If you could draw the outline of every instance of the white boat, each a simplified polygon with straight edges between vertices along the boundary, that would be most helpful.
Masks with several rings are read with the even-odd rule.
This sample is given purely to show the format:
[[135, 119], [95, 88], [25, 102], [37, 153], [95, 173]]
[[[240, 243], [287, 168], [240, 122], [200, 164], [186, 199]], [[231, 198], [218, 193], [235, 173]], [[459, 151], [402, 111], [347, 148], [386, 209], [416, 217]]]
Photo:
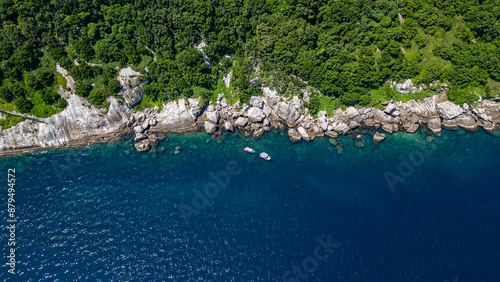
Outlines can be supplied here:
[[249, 153], [254, 154], [255, 152], [255, 150], [251, 148], [247, 147], [245, 147], [244, 150], [245, 151]]
[[267, 153], [263, 152], [260, 154], [260, 157], [268, 161], [272, 160], [271, 159], [271, 158]]

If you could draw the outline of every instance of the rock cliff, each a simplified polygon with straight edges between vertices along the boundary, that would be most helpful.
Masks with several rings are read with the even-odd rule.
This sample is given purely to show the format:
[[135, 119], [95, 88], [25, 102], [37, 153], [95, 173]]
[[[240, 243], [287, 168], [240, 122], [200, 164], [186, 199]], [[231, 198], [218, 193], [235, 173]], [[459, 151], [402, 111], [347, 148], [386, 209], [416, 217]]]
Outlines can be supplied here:
[[[359, 133], [366, 129], [384, 131], [388, 134], [404, 130], [412, 134], [424, 125], [434, 134], [439, 135], [442, 127], [449, 129], [463, 128], [470, 131], [476, 131], [481, 127], [490, 132], [500, 129], [500, 104], [486, 100], [474, 107], [467, 104], [460, 106], [448, 101], [440, 101], [437, 95], [419, 101], [411, 100], [407, 102], [387, 102], [385, 109], [349, 107], [345, 110], [337, 109], [332, 116], [327, 116], [326, 112], [320, 111], [317, 118], [313, 118], [304, 107], [304, 101], [297, 96], [286, 98], [278, 95], [277, 90], [265, 87], [262, 97], [251, 97], [249, 104], [239, 104], [229, 105], [221, 93], [215, 103], [199, 107], [199, 98], [186, 100], [182, 99], [164, 104], [161, 109], [157, 107], [134, 112], [130, 107], [130, 102], [121, 102], [113, 97], [109, 98], [110, 105], [109, 110], [95, 108], [84, 99], [64, 90], [63, 97], [67, 97], [68, 107], [60, 113], [39, 121], [27, 120], [13, 127], [0, 132], [0, 152], [6, 154], [27, 149], [47, 148], [107, 141], [127, 132], [135, 132], [136, 149], [146, 151], [154, 147], [159, 138], [155, 133], [168, 132], [205, 131], [209, 134], [219, 135], [224, 131], [238, 130], [249, 136], [260, 137], [263, 133], [272, 129], [287, 130], [291, 141], [297, 142], [303, 139], [307, 141], [326, 136], [334, 138], [344, 134], [355, 133], [356, 138], [362, 137]], [[373, 137], [376, 143], [383, 142], [385, 134], [378, 134]], [[139, 94], [134, 100], [143, 97]], [[359, 147], [363, 147], [360, 140]]]

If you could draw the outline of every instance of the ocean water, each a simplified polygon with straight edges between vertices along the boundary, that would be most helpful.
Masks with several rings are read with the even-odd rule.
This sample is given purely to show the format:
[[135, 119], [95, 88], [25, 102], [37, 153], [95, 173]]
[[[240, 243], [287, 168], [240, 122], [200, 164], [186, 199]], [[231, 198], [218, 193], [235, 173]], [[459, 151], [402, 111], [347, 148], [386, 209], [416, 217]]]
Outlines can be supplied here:
[[[205, 134], [169, 135], [167, 140], [159, 144], [155, 153], [137, 153], [128, 140], [80, 149], [64, 149], [0, 158], [1, 178], [1, 241], [4, 261], [0, 270], [0, 281], [11, 281], [338, 281], [500, 281], [500, 137], [483, 132], [446, 131], [429, 143], [426, 133], [388, 135], [384, 142], [374, 146], [370, 136], [363, 136], [364, 148], [357, 148], [350, 137], [341, 137], [343, 148], [339, 151], [327, 138], [310, 142], [291, 143], [285, 133], [267, 133], [259, 141], [229, 134], [220, 141]], [[16, 274], [8, 274], [7, 257], [9, 253], [7, 223], [7, 170], [16, 169], [16, 183]], [[245, 146], [269, 153], [273, 160], [268, 162], [242, 151]], [[179, 154], [174, 154], [175, 145], [184, 148]]]

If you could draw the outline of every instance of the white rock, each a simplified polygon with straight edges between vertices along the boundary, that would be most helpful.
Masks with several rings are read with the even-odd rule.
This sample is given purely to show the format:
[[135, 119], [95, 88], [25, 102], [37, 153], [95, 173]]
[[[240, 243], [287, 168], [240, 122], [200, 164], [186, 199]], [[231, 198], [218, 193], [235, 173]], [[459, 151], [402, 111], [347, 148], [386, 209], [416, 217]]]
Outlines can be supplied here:
[[134, 127], [134, 132], [139, 133], [143, 133], [144, 131], [143, 127], [139, 125]]
[[334, 126], [333, 130], [341, 134], [346, 134], [350, 129], [348, 125], [343, 122], [340, 122], [335, 125]]
[[248, 119], [244, 117], [238, 117], [236, 121], [235, 122], [236, 125], [240, 127], [245, 127], [247, 125], [248, 121]]
[[393, 114], [396, 111], [397, 107], [393, 104], [392, 103], [390, 104], [384, 109], [384, 113], [388, 114], [389, 115]]
[[356, 108], [352, 107], [348, 107], [345, 112], [345, 115], [350, 119], [352, 119], [359, 115], [359, 111]]
[[259, 96], [252, 96], [249, 103], [250, 105], [250, 106], [259, 108], [261, 110], [264, 104], [264, 103], [263, 99]]
[[280, 97], [277, 95], [277, 91], [273, 88], [265, 87], [263, 89], [263, 93], [264, 97], [266, 100], [268, 105], [272, 107], [273, 107], [280, 101]]
[[403, 84], [396, 84], [396, 91], [400, 92], [399, 93], [407, 95], [408, 94], [411, 92], [414, 93], [418, 93], [422, 91], [423, 90], [422, 87], [415, 87], [412, 82], [411, 79], [407, 79]]
[[445, 119], [450, 120], [456, 117], [457, 117], [463, 113], [462, 108], [454, 103], [449, 101], [447, 101], [436, 104], [436, 108], [438, 113], [441, 118]]
[[217, 127], [214, 123], [207, 121], [205, 121], [204, 126], [206, 133], [211, 134], [215, 133], [215, 132], [217, 128]]
[[301, 127], [298, 127], [297, 130], [301, 136], [304, 140], [309, 141], [310, 139], [310, 138], [305, 128]]
[[224, 128], [226, 131], [230, 131], [232, 132], [234, 130], [232, 124], [228, 121], [227, 120], [224, 124]]
[[251, 107], [247, 112], [246, 114], [249, 119], [252, 123], [260, 122], [266, 117], [264, 113], [260, 108], [256, 107]]
[[217, 124], [219, 120], [219, 112], [217, 111], [212, 111], [208, 112], [207, 110], [206, 114], [207, 120], [215, 124]]

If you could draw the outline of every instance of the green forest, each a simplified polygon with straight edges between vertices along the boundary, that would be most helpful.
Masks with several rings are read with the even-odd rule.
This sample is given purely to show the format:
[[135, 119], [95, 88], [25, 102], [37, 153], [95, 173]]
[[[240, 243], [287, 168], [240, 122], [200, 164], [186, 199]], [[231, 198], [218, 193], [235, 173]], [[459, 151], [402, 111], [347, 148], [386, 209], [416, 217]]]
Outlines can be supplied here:
[[[67, 69], [75, 80], [76, 94], [85, 97], [95, 106], [106, 107], [106, 97], [117, 94], [121, 87], [116, 78], [118, 68], [129, 66], [144, 73], [151, 83], [143, 88], [146, 95], [141, 104], [147, 106], [185, 97], [201, 96], [205, 100], [225, 92], [229, 99], [245, 101], [261, 92], [260, 84], [277, 88], [286, 95], [300, 93], [299, 89], [309, 86], [320, 91], [312, 96], [310, 106], [314, 111], [326, 106], [374, 105], [383, 100], [421, 98], [433, 94], [430, 86], [425, 93], [401, 95], [388, 86], [390, 81], [403, 81], [409, 77], [416, 83], [446, 82], [452, 90], [446, 95], [457, 103], [473, 103], [481, 96], [485, 98], [497, 96], [500, 90], [500, 0], [405, 0], [395, 1], [337, 0], [323, 1], [301, 0], [170, 0], [54, 0], [48, 1], [0, 0], [1, 35], [0, 48], [0, 109], [17, 111], [43, 117], [49, 116], [63, 109], [67, 104], [56, 91], [59, 85], [65, 85], [65, 79], [54, 70], [56, 63]], [[229, 90], [223, 85], [222, 78], [231, 68], [235, 72]], [[208, 45], [203, 50], [210, 64], [205, 63], [203, 55], [193, 47], [203, 41]], [[15, 117], [0, 120], [2, 127], [18, 122]], [[255, 77], [254, 70], [257, 64], [260, 70], [259, 83], [251, 80]], [[76, 58], [80, 66], [72, 64]]]

